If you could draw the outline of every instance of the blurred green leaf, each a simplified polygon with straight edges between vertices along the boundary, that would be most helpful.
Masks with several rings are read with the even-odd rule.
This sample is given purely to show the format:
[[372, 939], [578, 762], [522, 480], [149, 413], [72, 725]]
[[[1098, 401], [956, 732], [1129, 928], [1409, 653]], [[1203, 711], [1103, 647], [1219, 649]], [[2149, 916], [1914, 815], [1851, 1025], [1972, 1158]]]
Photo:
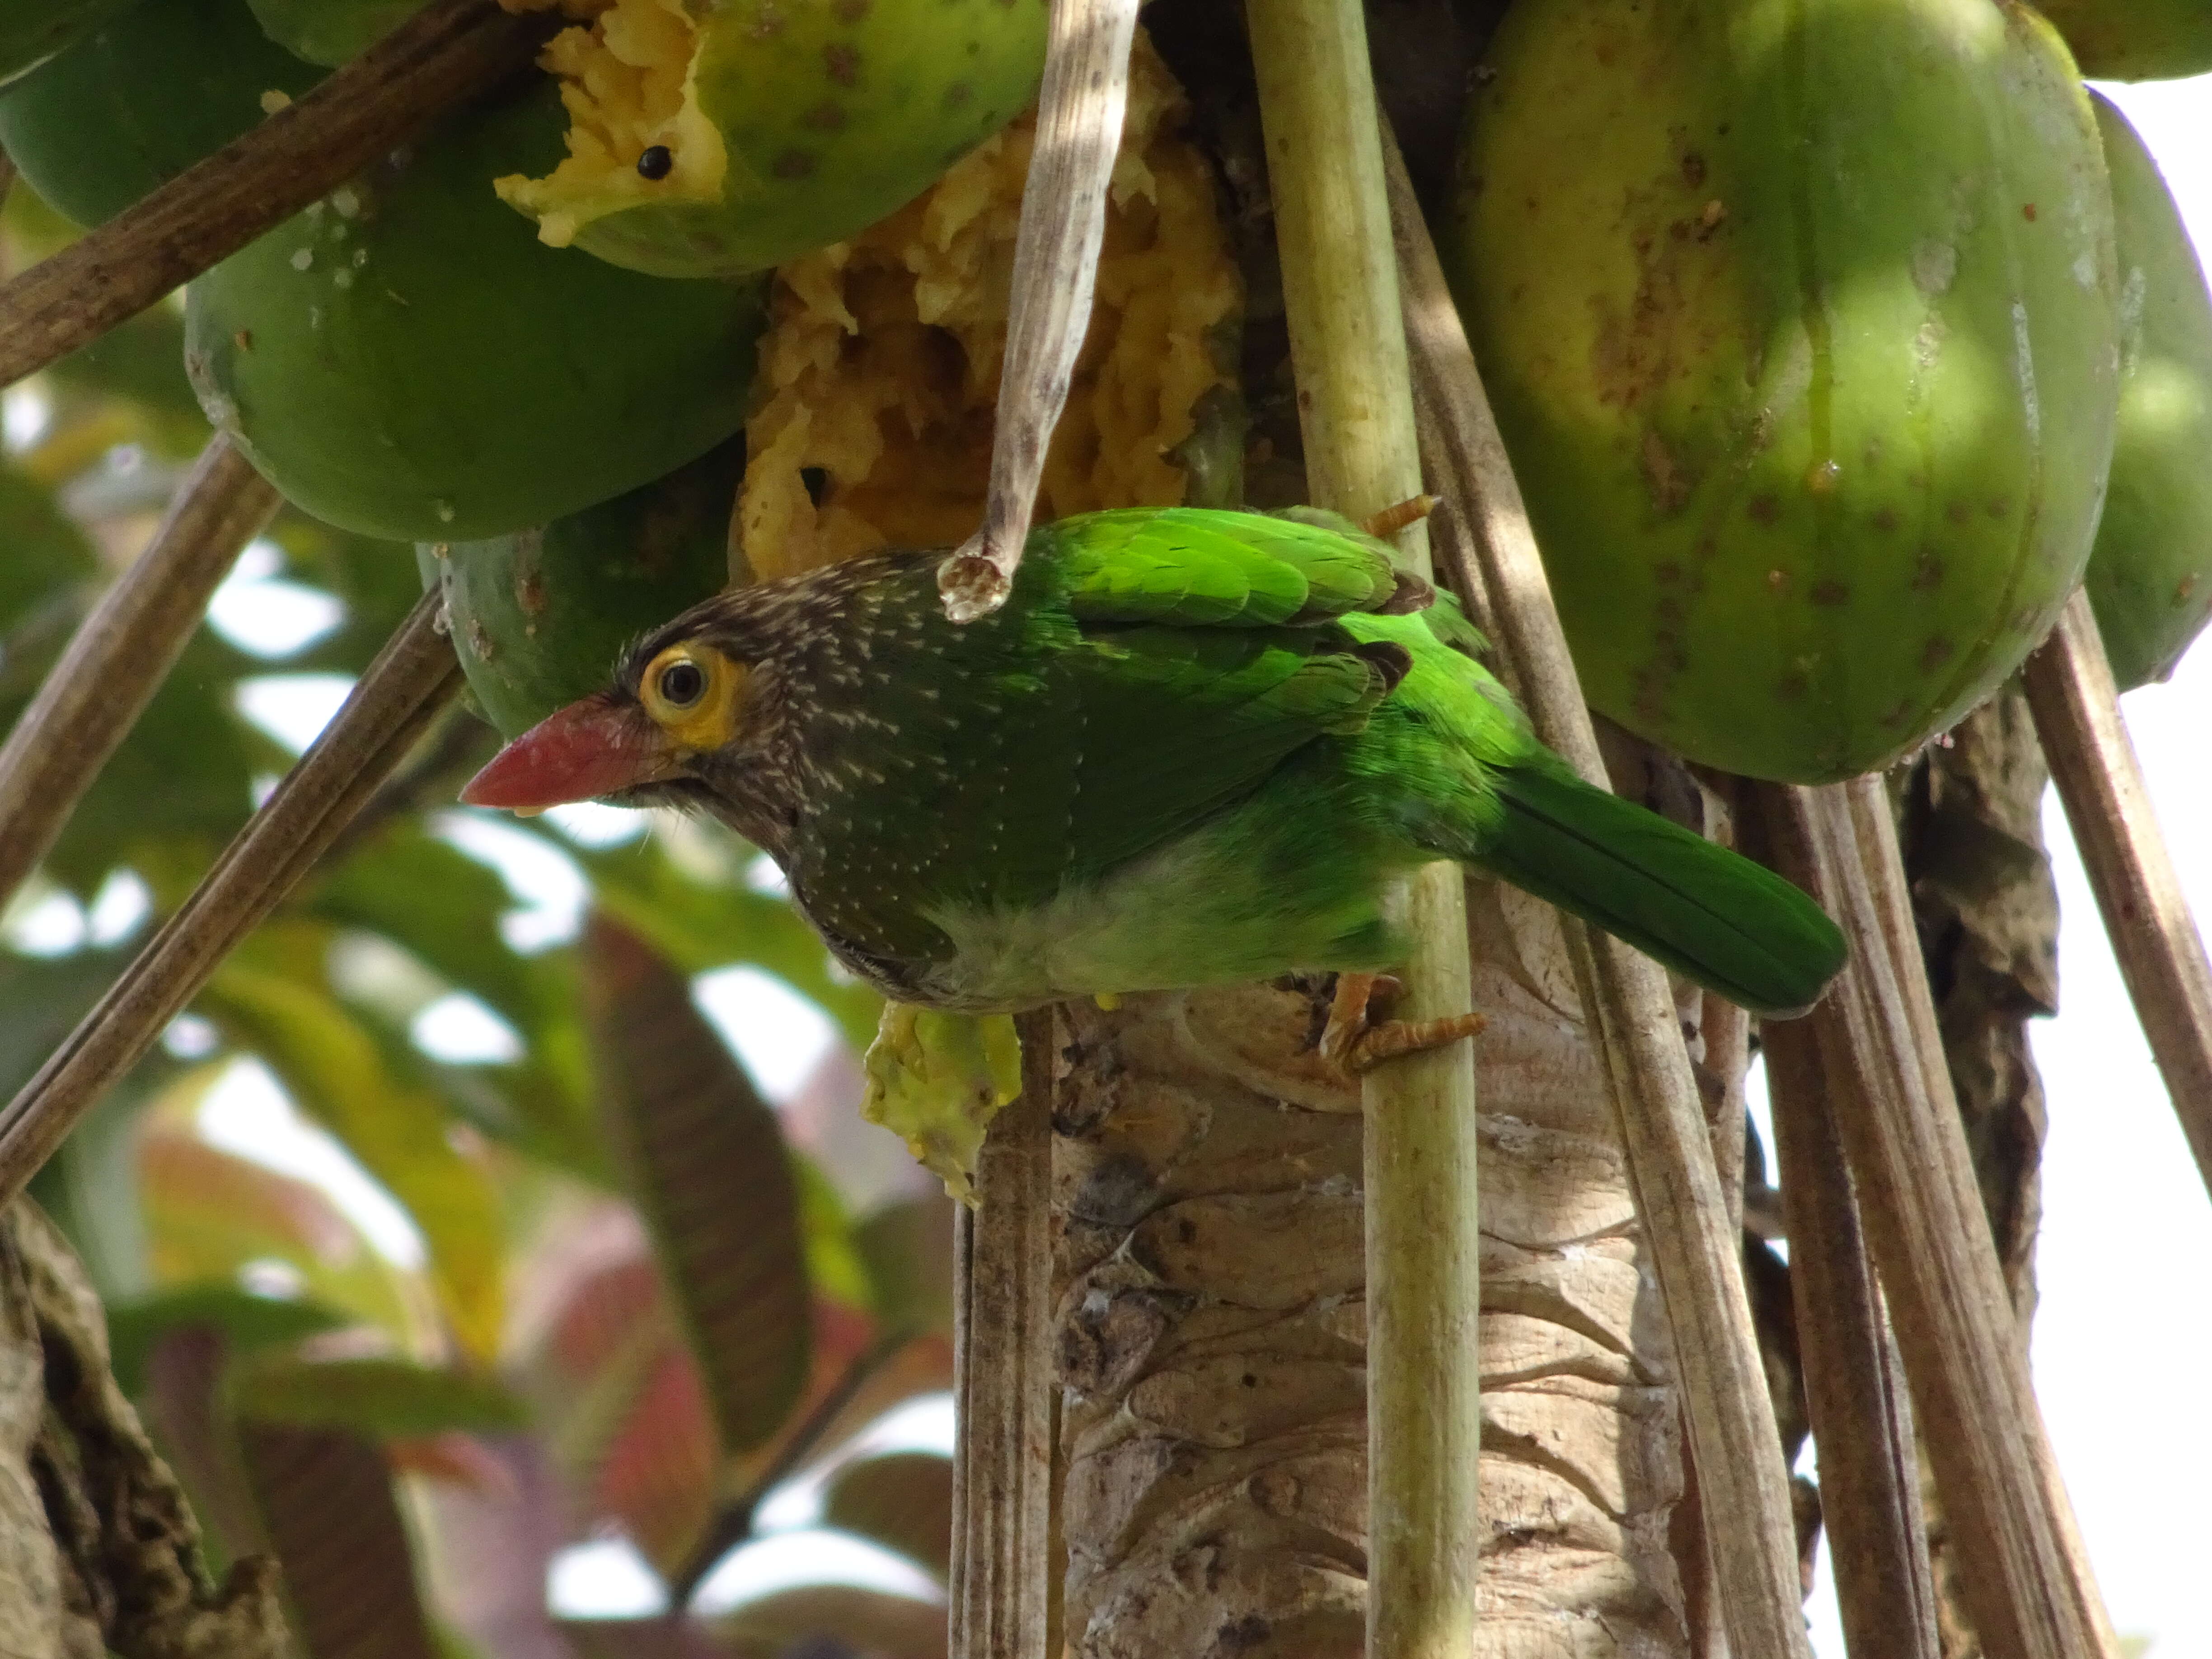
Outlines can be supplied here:
[[15, 464], [0, 463], [0, 546], [6, 550], [0, 560], [0, 638], [5, 638], [34, 607], [74, 589], [97, 574], [98, 562], [86, 537], [62, 512], [49, 489]]
[[173, 306], [155, 306], [118, 325], [96, 341], [54, 363], [48, 371], [58, 390], [85, 399], [120, 398], [143, 417], [139, 436], [163, 458], [182, 460], [198, 454], [212, 432], [189, 385], [183, 367], [184, 339], [182, 317]]
[[251, 1422], [240, 1425], [244, 1462], [283, 1574], [288, 1596], [307, 1659], [439, 1659], [439, 1650], [421, 1600], [408, 1535], [393, 1493], [392, 1476], [379, 1449], [368, 1438], [341, 1429]]
[[516, 1428], [526, 1420], [522, 1404], [506, 1385], [487, 1376], [417, 1365], [405, 1361], [378, 1358], [312, 1359], [284, 1354], [266, 1354], [234, 1361], [229, 1389], [232, 1407], [241, 1421], [349, 1430], [375, 1439], [422, 1437], [452, 1430], [490, 1431]]
[[[310, 1185], [208, 1145], [172, 1122], [154, 1121], [140, 1135], [138, 1161], [149, 1262], [156, 1285], [165, 1288], [235, 1280], [239, 1269], [252, 1262], [277, 1261], [292, 1269], [313, 1299], [389, 1332], [405, 1346], [421, 1340], [422, 1322], [420, 1296], [400, 1271], [381, 1257], [323, 1193]], [[167, 1116], [201, 1093], [222, 1068], [209, 1066], [180, 1080], [149, 1117]]]
[[864, 1218], [854, 1230], [854, 1246], [866, 1266], [873, 1289], [875, 1311], [888, 1330], [933, 1331], [950, 1338], [952, 1323], [954, 1202], [940, 1191], [889, 1205]]
[[486, 1361], [496, 1352], [503, 1323], [504, 1230], [498, 1194], [484, 1169], [455, 1148], [446, 1103], [432, 1092], [395, 1075], [376, 1037], [322, 986], [282, 969], [284, 940], [269, 938], [276, 929], [264, 927], [219, 969], [196, 1005], [240, 1044], [259, 1054], [304, 1112], [325, 1126], [406, 1208], [429, 1247], [429, 1274], [457, 1336], [468, 1353]]
[[220, 1332], [228, 1350], [244, 1355], [272, 1346], [287, 1346], [349, 1323], [345, 1313], [315, 1301], [258, 1295], [226, 1283], [203, 1283], [173, 1288], [106, 1307], [113, 1374], [127, 1393], [137, 1395], [144, 1386], [147, 1359], [156, 1342], [179, 1328], [201, 1328]]
[[692, 1003], [688, 981], [635, 933], [605, 916], [594, 916], [586, 933], [584, 987], [604, 1116], [640, 1209], [647, 1220], [674, 1299], [692, 1335], [726, 1451], [742, 1451], [768, 1440], [783, 1423], [806, 1381], [811, 1332], [811, 1295], [796, 1186], [780, 1123]]

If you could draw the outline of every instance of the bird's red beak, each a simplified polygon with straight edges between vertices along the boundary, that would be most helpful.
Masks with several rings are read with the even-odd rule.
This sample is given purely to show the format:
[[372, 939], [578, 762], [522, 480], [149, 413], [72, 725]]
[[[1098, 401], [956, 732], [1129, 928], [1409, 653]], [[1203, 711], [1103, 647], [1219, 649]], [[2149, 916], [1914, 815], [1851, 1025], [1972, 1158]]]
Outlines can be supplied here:
[[561, 709], [508, 744], [461, 791], [459, 799], [466, 804], [531, 814], [555, 805], [591, 799], [674, 775], [674, 746], [641, 708], [586, 698]]

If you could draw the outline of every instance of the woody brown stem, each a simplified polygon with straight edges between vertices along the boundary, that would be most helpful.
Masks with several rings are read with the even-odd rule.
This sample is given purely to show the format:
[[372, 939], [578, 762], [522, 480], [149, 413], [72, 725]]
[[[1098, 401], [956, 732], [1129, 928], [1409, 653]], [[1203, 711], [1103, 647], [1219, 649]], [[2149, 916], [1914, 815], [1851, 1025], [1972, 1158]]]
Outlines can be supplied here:
[[204, 449], [151, 542], [100, 599], [0, 746], [0, 908], [51, 849], [79, 800], [157, 691], [240, 549], [268, 524], [280, 499], [225, 437], [218, 435]]
[[410, 750], [437, 713], [459, 690], [460, 672], [450, 644], [440, 630], [441, 599], [426, 594], [366, 672], [332, 721], [226, 849], [181, 908], [166, 922], [64, 1042], [0, 1115], [0, 1205], [15, 1198], [82, 1115], [141, 1056], [200, 989], [226, 955], [288, 895]]
[[507, 15], [490, 0], [432, 0], [432, 3], [307, 94], [82, 239], [0, 286], [0, 386], [10, 384], [92, 342], [279, 223], [392, 149], [417, 137], [449, 108], [490, 88], [526, 64], [544, 33], [544, 24]]

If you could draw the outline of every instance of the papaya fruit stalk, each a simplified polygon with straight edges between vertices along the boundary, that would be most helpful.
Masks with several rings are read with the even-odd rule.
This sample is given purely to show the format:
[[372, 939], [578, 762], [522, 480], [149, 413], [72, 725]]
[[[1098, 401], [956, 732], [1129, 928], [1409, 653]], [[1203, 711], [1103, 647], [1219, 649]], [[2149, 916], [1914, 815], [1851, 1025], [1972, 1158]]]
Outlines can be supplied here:
[[14, 383], [100, 337], [427, 128], [447, 109], [495, 85], [526, 61], [543, 30], [505, 15], [489, 0], [434, 0], [419, 15], [310, 93], [90, 234], [0, 287], [0, 386]]
[[229, 845], [179, 909], [163, 924], [101, 1000], [0, 1115], [0, 1206], [14, 1200], [85, 1112], [139, 1059], [198, 993], [227, 954], [283, 900], [343, 831], [459, 689], [462, 672], [445, 636], [439, 597], [426, 594], [368, 667], [334, 719]]

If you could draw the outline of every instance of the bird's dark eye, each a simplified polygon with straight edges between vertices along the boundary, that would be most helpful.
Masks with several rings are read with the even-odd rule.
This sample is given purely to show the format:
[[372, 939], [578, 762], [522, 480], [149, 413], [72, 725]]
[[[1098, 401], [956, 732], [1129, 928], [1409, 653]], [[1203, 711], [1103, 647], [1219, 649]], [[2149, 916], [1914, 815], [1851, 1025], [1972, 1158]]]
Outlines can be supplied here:
[[654, 145], [643, 149], [636, 163], [636, 169], [641, 176], [649, 181], [657, 181], [668, 176], [673, 167], [673, 159], [670, 149], [665, 145]]
[[662, 701], [677, 709], [689, 708], [698, 702], [707, 690], [707, 678], [703, 671], [696, 662], [680, 659], [664, 668], [659, 678], [657, 688]]

